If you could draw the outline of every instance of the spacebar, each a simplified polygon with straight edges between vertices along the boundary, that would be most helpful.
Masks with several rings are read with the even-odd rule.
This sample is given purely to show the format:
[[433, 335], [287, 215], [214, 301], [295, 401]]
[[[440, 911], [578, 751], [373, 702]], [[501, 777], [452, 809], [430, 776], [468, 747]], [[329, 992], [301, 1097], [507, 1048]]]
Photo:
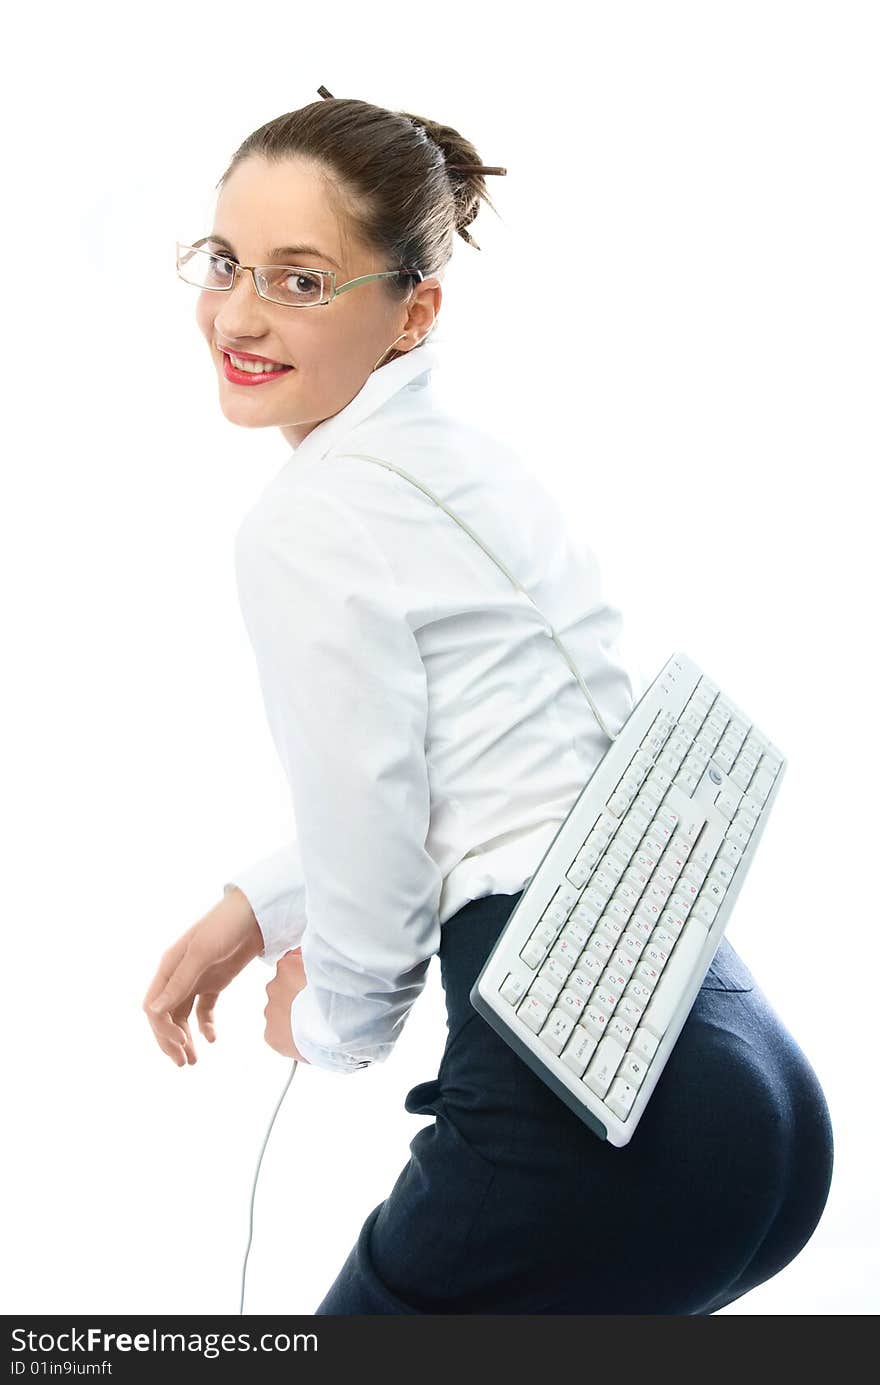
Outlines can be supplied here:
[[639, 1022], [640, 1026], [649, 1029], [658, 1039], [662, 1038], [676, 1010], [683, 991], [692, 972], [696, 960], [706, 942], [708, 931], [698, 919], [692, 918], [685, 925], [655, 988], [645, 1012]]

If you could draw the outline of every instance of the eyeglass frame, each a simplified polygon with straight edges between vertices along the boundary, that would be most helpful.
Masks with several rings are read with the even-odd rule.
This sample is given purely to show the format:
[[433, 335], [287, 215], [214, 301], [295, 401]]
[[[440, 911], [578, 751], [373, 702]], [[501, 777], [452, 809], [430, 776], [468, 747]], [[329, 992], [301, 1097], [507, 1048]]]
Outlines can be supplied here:
[[[422, 271], [404, 269], [375, 273], [359, 276], [337, 287], [335, 270], [291, 265], [268, 265], [250, 266], [244, 265], [224, 254], [218, 253], [213, 258], [223, 259], [233, 267], [232, 282], [226, 287], [191, 285], [204, 291], [229, 292], [235, 287], [238, 271], [250, 271], [257, 294], [265, 301], [282, 306], [301, 309], [322, 306], [329, 306], [336, 297], [357, 284], [388, 277], [398, 278], [402, 275], [407, 275], [414, 279], [416, 284], [422, 282], [425, 276]], [[284, 303], [268, 297], [261, 290], [257, 281], [257, 270], [294, 270], [304, 274], [321, 275], [323, 284], [330, 278], [331, 288], [329, 296], [323, 296], [318, 302], [308, 304]], [[204, 249], [204, 244], [212, 239], [208, 235], [201, 245], [185, 245], [176, 241], [177, 263], [177, 276], [183, 282], [190, 283], [180, 272], [180, 251], [186, 249], [208, 254], [212, 253]]]

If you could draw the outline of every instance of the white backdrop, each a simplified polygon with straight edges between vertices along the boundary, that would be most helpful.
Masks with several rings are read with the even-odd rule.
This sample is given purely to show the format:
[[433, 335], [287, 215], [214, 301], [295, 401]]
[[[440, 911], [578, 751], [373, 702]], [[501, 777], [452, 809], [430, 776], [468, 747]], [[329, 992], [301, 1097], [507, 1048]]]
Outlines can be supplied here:
[[[216, 0], [208, 7], [31, 6], [8, 17], [4, 88], [4, 600], [5, 1087], [3, 1304], [5, 1313], [237, 1313], [252, 1179], [263, 1136], [291, 1067], [262, 1040], [269, 968], [255, 961], [220, 999], [216, 1045], [196, 1037], [198, 1063], [179, 1069], [156, 1046], [140, 1003], [163, 950], [215, 902], [231, 873], [282, 843], [290, 825], [289, 795], [270, 740], [234, 584], [232, 541], [239, 520], [290, 451], [277, 431], [237, 429], [219, 411], [215, 370], [195, 323], [196, 293], [175, 278], [174, 241], [207, 233], [216, 183], [243, 136], [272, 117], [318, 98], [317, 87], [451, 123], [508, 175], [487, 180], [501, 218], [485, 206], [472, 228], [481, 252], [457, 239], [438, 326], [462, 404], [518, 442], [532, 467], [565, 500], [602, 567], [607, 596], [624, 611], [626, 648], [637, 677], [649, 679], [676, 647], [690, 653], [790, 756], [787, 777], [728, 933], [819, 1074], [835, 1121], [835, 1175], [826, 1213], [806, 1249], [782, 1273], [724, 1311], [754, 1314], [873, 1313], [878, 1306], [876, 951], [873, 939], [877, 756], [874, 728], [878, 327], [878, 11], [868, 2], [545, 4], [535, 13], [497, 5], [335, 5], [320, 14], [268, 2], [255, 11]], [[275, 1123], [258, 1184], [245, 1313], [313, 1313], [368, 1213], [390, 1190], [422, 1119], [403, 1111], [405, 1091], [435, 1074], [446, 1032], [437, 962], [388, 1062], [348, 1078], [301, 1065]]]

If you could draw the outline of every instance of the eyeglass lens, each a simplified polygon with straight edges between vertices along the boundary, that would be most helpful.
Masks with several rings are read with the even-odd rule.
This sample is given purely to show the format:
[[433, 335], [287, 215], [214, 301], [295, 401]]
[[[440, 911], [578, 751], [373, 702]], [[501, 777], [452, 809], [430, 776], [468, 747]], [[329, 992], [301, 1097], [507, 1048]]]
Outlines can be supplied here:
[[[285, 266], [265, 266], [257, 269], [256, 276], [260, 293], [272, 301], [294, 306], [310, 306], [321, 302], [325, 294], [325, 283], [322, 275], [318, 272]], [[185, 281], [199, 288], [219, 290], [232, 288], [235, 272], [233, 262], [219, 253], [182, 245], [178, 254], [178, 272]]]

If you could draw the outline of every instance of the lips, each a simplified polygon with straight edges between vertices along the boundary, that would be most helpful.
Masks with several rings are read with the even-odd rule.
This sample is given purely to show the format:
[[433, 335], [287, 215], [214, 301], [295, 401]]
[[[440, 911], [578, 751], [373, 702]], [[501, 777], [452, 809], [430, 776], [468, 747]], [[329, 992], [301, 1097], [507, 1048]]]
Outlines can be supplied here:
[[243, 371], [236, 368], [227, 352], [223, 351], [222, 356], [224, 378], [235, 386], [261, 386], [280, 379], [293, 372], [295, 367], [289, 366], [284, 366], [264, 372]]

